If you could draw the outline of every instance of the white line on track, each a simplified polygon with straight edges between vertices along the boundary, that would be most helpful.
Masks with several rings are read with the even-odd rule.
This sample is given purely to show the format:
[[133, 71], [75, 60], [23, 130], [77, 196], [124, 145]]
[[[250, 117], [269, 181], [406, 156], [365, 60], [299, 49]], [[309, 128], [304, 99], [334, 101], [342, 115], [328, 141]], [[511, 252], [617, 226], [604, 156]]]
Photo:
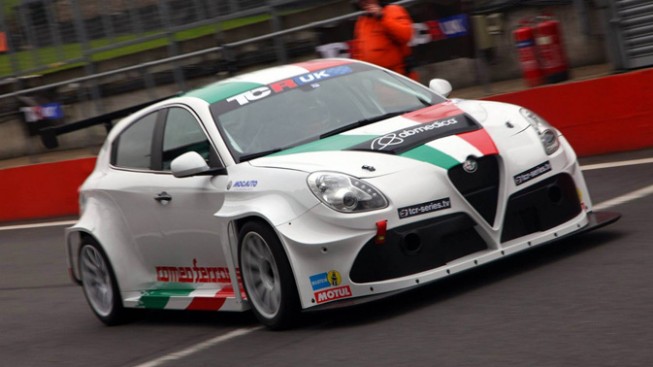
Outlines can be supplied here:
[[631, 192], [595, 205], [593, 207], [594, 210], [601, 210], [610, 208], [645, 197], [649, 195], [653, 194], [653, 185], [637, 190]]
[[76, 223], [75, 219], [70, 221], [62, 221], [50, 222], [38, 223], [18, 225], [14, 225], [4, 226], [0, 227], [0, 231], [16, 230], [25, 229], [29, 229], [46, 227], [63, 226], [70, 226]]
[[216, 345], [227, 341], [250, 333], [262, 329], [262, 325], [257, 327], [237, 329], [226, 334], [218, 336], [180, 351], [169, 354], [145, 363], [133, 367], [153, 367], [160, 366], [165, 363], [176, 361], [188, 356], [209, 348]]
[[642, 159], [639, 159], [623, 161], [594, 164], [581, 166], [581, 170], [585, 171], [608, 168], [620, 167], [633, 165], [653, 163], [653, 158], [646, 158]]

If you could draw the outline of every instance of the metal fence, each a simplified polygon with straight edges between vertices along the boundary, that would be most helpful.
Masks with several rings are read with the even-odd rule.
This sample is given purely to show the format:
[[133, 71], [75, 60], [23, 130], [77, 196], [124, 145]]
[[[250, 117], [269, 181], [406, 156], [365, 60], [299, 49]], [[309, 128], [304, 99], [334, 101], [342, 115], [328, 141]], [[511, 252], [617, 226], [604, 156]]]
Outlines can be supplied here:
[[[45, 39], [35, 36], [35, 28], [27, 27], [21, 37], [40, 43], [32, 49], [21, 51], [15, 50], [15, 41], [9, 41], [10, 50], [5, 56], [11, 61], [12, 73], [0, 80], [0, 123], [17, 118], [26, 119], [29, 135], [42, 135], [45, 128], [63, 129], [61, 133], [77, 130], [72, 122], [87, 122], [101, 115], [129, 112], [131, 107], [143, 101], [152, 101], [175, 93], [206, 82], [204, 76], [214, 80], [216, 73], [232, 74], [234, 70], [263, 63], [282, 63], [298, 55], [315, 55], [316, 39], [313, 31], [315, 27], [355, 17], [348, 5], [348, 1], [270, 0], [265, 3], [244, 1], [215, 7], [216, 13], [203, 13], [198, 10], [209, 3], [201, 0], [186, 1], [185, 12], [178, 11], [173, 14], [166, 7], [173, 4], [173, 0], [156, 0], [158, 15], [149, 21], [151, 27], [162, 21], [165, 28], [149, 31], [143, 26], [137, 35], [123, 41], [118, 32], [117, 22], [106, 19], [104, 24], [96, 25], [101, 31], [91, 32], [80, 14], [84, 11], [79, 0], [69, 0], [68, 4], [78, 4], [72, 18], [77, 19], [74, 34], [83, 40], [75, 45], [81, 49], [82, 56], [78, 58], [69, 57], [62, 25]], [[125, 59], [122, 64], [114, 59], [98, 61], [96, 56], [131, 46], [139, 50]], [[187, 31], [194, 32], [204, 27], [213, 29], [202, 39], [208, 39], [208, 46], [195, 38], [183, 39], [179, 34]], [[45, 113], [57, 110], [49, 107], [49, 101], [57, 101], [57, 105], [66, 109], [62, 126]], [[287, 20], [285, 14], [290, 12], [293, 16], [298, 13], [317, 13], [313, 18], [322, 20], [304, 22], [306, 18]], [[73, 72], [48, 73], [53, 66], [73, 65], [79, 63]], [[20, 53], [31, 57], [31, 68], [15, 67]], [[56, 55], [57, 65], [45, 63], [39, 57], [46, 52]], [[340, 3], [343, 15], [333, 16], [328, 11], [331, 3]], [[159, 40], [158, 50], [143, 52], [143, 43]], [[134, 15], [122, 29], [131, 31], [141, 17]], [[99, 46], [93, 43], [92, 34], [107, 43]], [[252, 28], [242, 33], [238, 27], [248, 23]], [[225, 31], [230, 22], [235, 22], [233, 32]], [[94, 121], [110, 126], [111, 121]], [[54, 5], [57, 1], [47, 0], [47, 4]], [[220, 16], [222, 11], [232, 11]], [[42, 75], [31, 75], [44, 71]], [[31, 122], [29, 115], [36, 118]]]
[[[320, 28], [325, 35], [335, 29], [350, 34], [341, 24], [361, 14], [352, 12], [349, 0], [219, 0], [22, 0], [9, 11], [0, 4], [0, 35], [6, 34], [6, 52], [0, 55], [0, 123], [23, 119], [30, 135], [43, 135], [44, 128], [53, 136], [74, 131], [81, 127], [103, 124], [110, 128], [112, 120], [143, 102], [156, 100], [199, 85], [242, 69], [263, 64], [285, 63], [291, 58], [315, 56], [317, 46], [333, 41], [320, 38]], [[431, 5], [472, 4], [473, 0], [403, 0], [395, 3], [410, 6]], [[473, 57], [474, 49], [469, 56], [464, 56], [444, 38], [438, 47], [447, 47], [446, 57]], [[442, 25], [460, 18], [448, 16]], [[472, 38], [469, 26], [465, 26], [468, 40]], [[53, 102], [66, 111], [58, 111]], [[0, 53], [4, 44], [0, 37]], [[47, 147], [57, 146], [44, 141]], [[486, 9], [474, 9], [469, 5], [467, 11]], [[53, 68], [61, 72], [53, 73]]]
[[[12, 7], [0, 6], [0, 32], [4, 40], [0, 58], [0, 78], [17, 77], [77, 63], [90, 63], [116, 50], [137, 46], [148, 47], [163, 43], [173, 45], [180, 38], [220, 32], [225, 25], [276, 16], [282, 11], [309, 5], [320, 4], [319, 0], [228, 0], [222, 1], [204, 0], [22, 0]], [[172, 57], [180, 52], [171, 47]]]
[[[72, 113], [75, 119], [85, 118], [123, 108], [125, 104], [107, 102], [106, 97], [139, 89], [148, 95], [144, 98], [155, 99], [166, 93], [160, 86], [167, 85], [172, 92], [187, 89], [187, 80], [214, 74], [222, 71], [232, 72], [237, 58], [238, 67], [264, 62], [285, 62], [301, 44], [297, 39], [297, 32], [309, 29], [320, 22], [297, 27], [281, 22], [283, 15], [343, 1], [293, 0], [245, 1], [210, 1], [142, 0], [133, 5], [117, 8], [117, 4], [129, 4], [124, 0], [106, 0], [103, 7], [90, 7], [100, 1], [67, 0], [68, 8], [57, 8], [60, 2], [54, 0], [30, 0], [26, 4], [14, 8], [14, 21], [20, 18], [23, 26], [7, 39], [8, 52], [0, 57], [0, 115], [3, 120], [9, 118], [22, 106], [37, 106], [45, 100], [56, 100], [62, 104], [93, 103], [78, 113]], [[39, 14], [44, 21], [35, 26], [25, 14], [32, 14], [25, 9], [34, 1], [44, 6]], [[229, 28], [237, 28], [247, 24], [260, 27], [253, 33], [249, 30], [225, 40]], [[303, 46], [303, 52], [314, 52], [315, 44], [313, 39]], [[52, 73], [53, 68], [64, 69], [68, 67], [76, 68], [72, 73]], [[127, 55], [121, 63], [115, 53], [125, 50]], [[71, 32], [62, 21], [76, 23]], [[7, 16], [0, 13], [0, 25], [7, 23]], [[121, 9], [121, 17], [111, 13], [110, 9]], [[19, 51], [16, 45], [30, 45]], [[65, 43], [66, 38], [77, 40], [73, 43]], [[101, 58], [106, 52], [110, 55], [105, 61]], [[143, 53], [150, 46], [152, 50]], [[62, 77], [49, 77], [58, 74]]]

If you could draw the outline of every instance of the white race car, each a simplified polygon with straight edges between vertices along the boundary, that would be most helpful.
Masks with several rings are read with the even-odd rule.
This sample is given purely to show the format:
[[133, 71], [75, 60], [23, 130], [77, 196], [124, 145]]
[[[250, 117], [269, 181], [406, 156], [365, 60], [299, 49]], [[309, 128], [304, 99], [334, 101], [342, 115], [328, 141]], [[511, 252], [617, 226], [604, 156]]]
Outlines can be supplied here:
[[574, 152], [560, 132], [529, 110], [504, 103], [446, 99], [452, 85], [435, 78], [428, 88], [383, 68], [347, 59], [322, 59], [267, 69], [224, 80], [156, 104], [127, 117], [113, 128], [98, 156], [96, 168], [80, 189], [80, 220], [66, 232], [67, 256], [72, 276], [82, 287], [93, 312], [107, 325], [125, 322], [130, 308], [241, 311], [251, 309], [261, 322], [274, 330], [291, 326], [301, 310], [315, 310], [373, 300], [437, 280], [527, 249], [615, 221], [620, 214], [595, 212]]

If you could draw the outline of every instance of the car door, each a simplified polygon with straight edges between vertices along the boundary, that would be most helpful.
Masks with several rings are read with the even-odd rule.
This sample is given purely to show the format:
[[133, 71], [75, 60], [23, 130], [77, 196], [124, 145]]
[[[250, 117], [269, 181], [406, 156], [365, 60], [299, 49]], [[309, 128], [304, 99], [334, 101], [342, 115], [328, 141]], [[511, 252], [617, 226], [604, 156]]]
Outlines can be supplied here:
[[158, 221], [162, 235], [162, 244], [159, 251], [152, 253], [153, 265], [157, 271], [157, 282], [194, 283], [194, 288], [216, 287], [210, 283], [230, 284], [229, 273], [221, 242], [224, 234], [219, 229], [214, 214], [224, 203], [226, 184], [226, 176], [199, 176], [183, 178], [176, 178], [170, 172], [170, 164], [177, 156], [190, 151], [195, 151], [204, 157], [209, 165], [214, 168], [223, 168], [221, 161], [210, 141], [205, 130], [193, 110], [184, 104], [167, 107], [159, 132], [158, 149], [155, 147], [154, 159], [159, 162], [161, 171], [165, 173], [160, 175], [153, 185], [157, 207], [155, 215]]
[[[151, 184], [159, 175], [152, 165], [152, 150], [155, 132], [161, 116], [158, 112], [153, 112], [135, 120], [113, 141], [111, 149], [111, 170], [100, 179], [103, 194], [108, 196], [106, 211], [108, 217], [104, 220], [111, 220], [111, 214], [114, 210], [118, 212], [118, 217], [122, 218], [118, 227], [121, 233], [116, 233], [116, 238], [122, 241], [126, 240], [134, 245], [133, 254], [124, 254], [124, 256], [137, 256], [142, 260], [146, 260], [141, 254], [144, 249], [156, 248], [161, 245], [162, 236], [159, 223], [153, 215], [158, 205], [156, 201], [152, 199], [155, 193]], [[147, 268], [147, 260], [142, 263]]]

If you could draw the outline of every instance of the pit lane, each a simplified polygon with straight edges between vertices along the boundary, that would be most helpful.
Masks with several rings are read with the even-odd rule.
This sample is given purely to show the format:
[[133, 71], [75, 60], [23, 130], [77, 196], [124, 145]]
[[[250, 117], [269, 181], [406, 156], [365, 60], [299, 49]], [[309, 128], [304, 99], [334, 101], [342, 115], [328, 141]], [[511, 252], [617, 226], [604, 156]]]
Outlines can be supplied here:
[[[653, 267], [652, 222], [653, 195], [627, 196], [653, 185], [653, 162], [589, 169], [585, 174], [594, 203], [599, 204], [621, 196], [624, 200], [609, 209], [623, 213], [621, 221], [602, 229], [529, 251], [393, 298], [349, 309], [309, 314], [299, 328], [281, 333], [260, 329], [252, 314], [168, 312], [150, 312], [128, 325], [108, 328], [99, 323], [88, 308], [80, 288], [72, 284], [67, 275], [63, 244], [63, 226], [27, 227], [0, 230], [0, 366], [259, 366], [323, 365], [408, 366], [645, 366], [653, 359], [650, 342]], [[580, 163], [585, 166], [652, 157], [653, 151], [649, 150], [583, 159]]]

